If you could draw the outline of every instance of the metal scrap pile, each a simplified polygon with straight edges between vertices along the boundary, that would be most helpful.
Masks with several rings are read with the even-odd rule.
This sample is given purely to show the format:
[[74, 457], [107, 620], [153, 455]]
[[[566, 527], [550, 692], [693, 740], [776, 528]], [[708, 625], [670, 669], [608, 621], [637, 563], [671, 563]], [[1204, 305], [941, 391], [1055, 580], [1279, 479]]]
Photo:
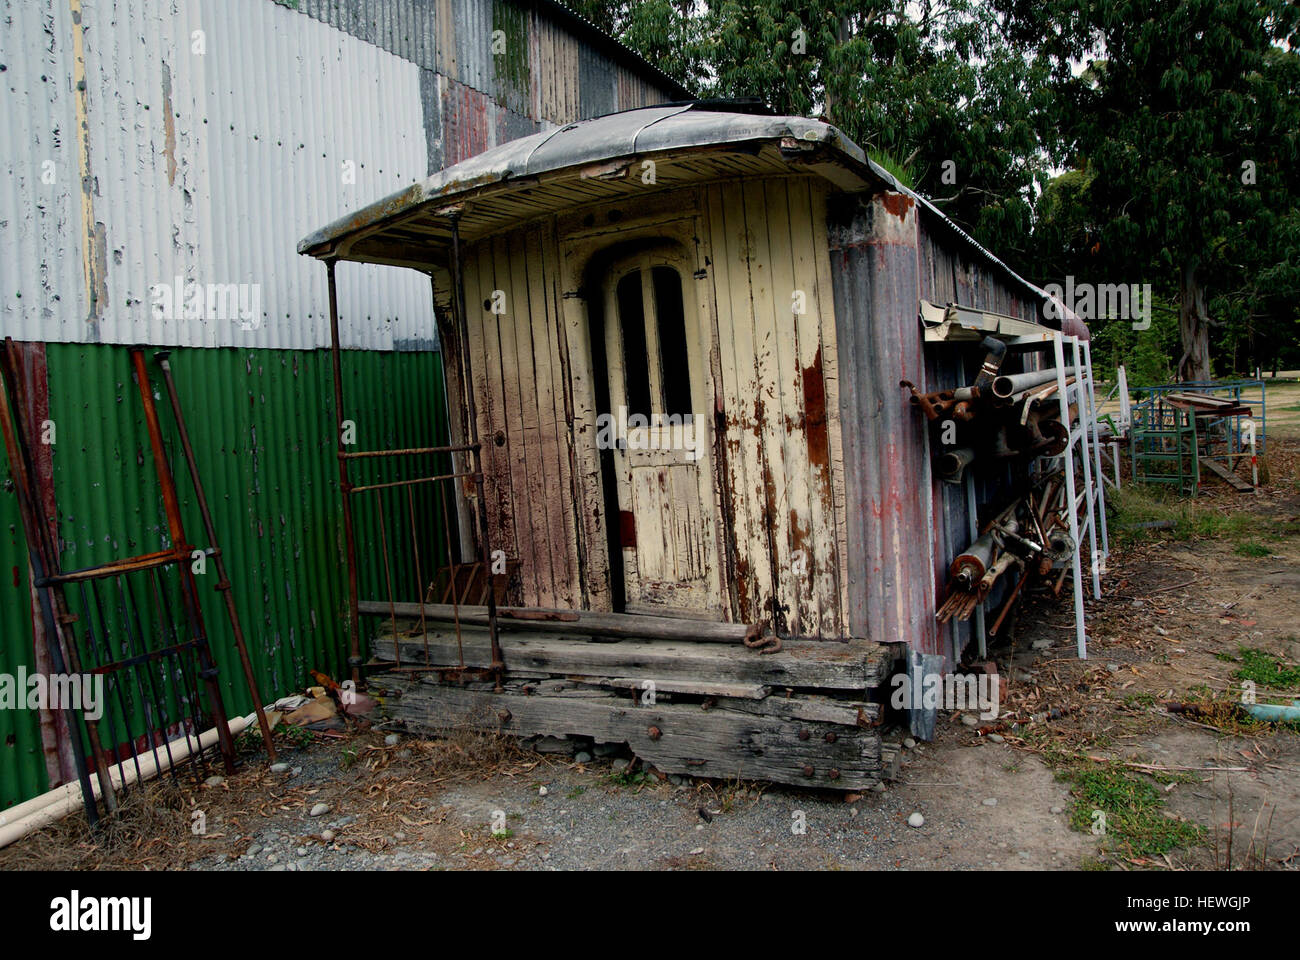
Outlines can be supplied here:
[[[1062, 420], [1061, 383], [1073, 384], [1079, 375], [1076, 368], [1040, 370], [1008, 375], [999, 373], [1008, 345], [988, 336], [981, 343], [986, 358], [972, 386], [923, 393], [907, 380], [900, 383], [911, 391], [911, 402], [920, 408], [930, 421], [944, 421], [941, 437], [944, 451], [936, 456], [937, 472], [946, 483], [963, 483], [968, 468], [975, 463], [1019, 459], [1027, 465], [1040, 457], [1057, 457], [1065, 451], [1070, 435], [1069, 423]], [[1019, 574], [989, 632], [997, 633], [1030, 576], [1046, 576], [1055, 568], [1063, 567], [1077, 548], [1069, 533], [1070, 508], [1063, 469], [1028, 480], [1026, 489], [981, 528], [979, 537], [951, 563], [947, 595], [936, 614], [938, 621], [967, 620], [991, 594], [997, 581], [1013, 569]], [[1071, 403], [1067, 412], [1072, 423], [1078, 408]], [[1064, 570], [1054, 587], [1058, 593], [1064, 581]]]
[[1063, 568], [1054, 588], [1058, 593], [1064, 579], [1065, 567], [1076, 548], [1068, 530], [1067, 494], [1063, 471], [1057, 470], [1038, 479], [1028, 492], [1012, 501], [1002, 512], [984, 527], [979, 538], [954, 560], [950, 566], [947, 598], [936, 614], [941, 623], [951, 619], [966, 620], [989, 595], [997, 581], [1011, 569], [1020, 573], [988, 633], [997, 633], [1030, 576], [1046, 577], [1055, 568]]

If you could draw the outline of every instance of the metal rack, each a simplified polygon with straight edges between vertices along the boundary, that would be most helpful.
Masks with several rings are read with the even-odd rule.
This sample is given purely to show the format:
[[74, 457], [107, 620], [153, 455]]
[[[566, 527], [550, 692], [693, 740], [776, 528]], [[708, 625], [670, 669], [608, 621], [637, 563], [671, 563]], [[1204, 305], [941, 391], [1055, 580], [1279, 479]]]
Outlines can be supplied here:
[[[1039, 458], [1047, 469], [1063, 468], [1068, 501], [1076, 507], [1070, 513], [1070, 532], [1075, 548], [1070, 564], [1072, 574], [1076, 648], [1080, 659], [1087, 659], [1087, 643], [1082, 552], [1084, 535], [1088, 541], [1093, 599], [1101, 599], [1101, 578], [1109, 552], [1101, 453], [1094, 379], [1089, 343], [1074, 336], [1067, 336], [1059, 332], [1038, 328], [1032, 333], [1003, 337], [1009, 347], [1041, 347], [1050, 341], [1056, 370], [1061, 421], [1069, 426], [1069, 437], [1065, 450], [1060, 455]], [[973, 476], [967, 474], [965, 482], [972, 539], [979, 535]], [[986, 652], [985, 612], [981, 603], [974, 615], [975, 632], [982, 657]], [[1080, 374], [1069, 384], [1065, 374], [1067, 352]], [[1070, 406], [1077, 406], [1078, 423], [1072, 423]], [[1081, 471], [1083, 491], [1077, 489], [1076, 476]], [[1086, 507], [1081, 520], [1079, 507]]]

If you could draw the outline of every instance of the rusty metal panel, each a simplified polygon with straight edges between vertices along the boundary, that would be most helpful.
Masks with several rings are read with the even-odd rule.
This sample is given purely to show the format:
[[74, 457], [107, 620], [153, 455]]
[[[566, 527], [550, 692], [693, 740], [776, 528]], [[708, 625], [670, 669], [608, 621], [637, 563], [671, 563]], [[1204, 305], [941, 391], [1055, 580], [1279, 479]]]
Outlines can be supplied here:
[[[428, 173], [419, 69], [396, 56], [267, 0], [201, 0], [19, 3], [7, 0], [0, 58], [6, 65], [5, 120], [0, 136], [10, 176], [0, 194], [0, 242], [18, 254], [0, 260], [0, 332], [27, 340], [312, 349], [328, 342], [325, 289], [319, 268], [294, 254], [294, 241], [327, 211], [337, 215]], [[384, 281], [343, 289], [342, 336], [347, 346], [390, 350], [395, 341], [418, 339], [432, 327], [427, 284], [419, 275], [390, 271]], [[175, 298], [176, 279], [214, 287], [212, 301], [186, 313], [194, 288]]]
[[444, 80], [442, 93], [443, 101], [443, 142], [444, 162], [448, 165], [455, 164], [481, 153], [490, 148], [495, 134], [495, 123], [491, 121], [493, 103], [486, 95], [453, 80]]
[[905, 401], [898, 384], [902, 377], [925, 383], [922, 338], [917, 320], [918, 266], [918, 212], [911, 196], [886, 191], [833, 212], [830, 227], [831, 268], [839, 352], [849, 552], [849, 623], [852, 634], [883, 642], [905, 641], [920, 652], [942, 653], [935, 621], [930, 475], [923, 442], [921, 413]]

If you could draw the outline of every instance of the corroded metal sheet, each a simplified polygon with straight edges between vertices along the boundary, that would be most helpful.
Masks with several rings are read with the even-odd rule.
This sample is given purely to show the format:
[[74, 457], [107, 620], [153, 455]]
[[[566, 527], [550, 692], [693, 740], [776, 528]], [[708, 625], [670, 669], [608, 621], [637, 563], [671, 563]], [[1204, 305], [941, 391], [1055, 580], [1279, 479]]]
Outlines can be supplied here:
[[[4, 2], [0, 62], [5, 63], [5, 122], [0, 129], [1, 152], [11, 173], [0, 193], [0, 242], [18, 255], [0, 260], [0, 332], [29, 340], [314, 349], [329, 342], [322, 273], [294, 255], [294, 239], [322, 219], [425, 175], [428, 169], [418, 68], [394, 55], [267, 0], [174, 0], [167, 4], [141, 0], [96, 3]], [[431, 325], [427, 281], [389, 269], [384, 281], [342, 288], [343, 337], [349, 347], [384, 349], [427, 335]], [[368, 266], [360, 271], [375, 280], [383, 274]]]
[[887, 191], [839, 210], [830, 227], [831, 269], [840, 360], [845, 373], [841, 385], [849, 556], [849, 624], [852, 634], [881, 642], [904, 642], [925, 653], [940, 653], [934, 610], [931, 479], [924, 446], [922, 416], [913, 405], [905, 403], [899, 379], [925, 383], [924, 359], [916, 306], [919, 286], [918, 211], [911, 196]]

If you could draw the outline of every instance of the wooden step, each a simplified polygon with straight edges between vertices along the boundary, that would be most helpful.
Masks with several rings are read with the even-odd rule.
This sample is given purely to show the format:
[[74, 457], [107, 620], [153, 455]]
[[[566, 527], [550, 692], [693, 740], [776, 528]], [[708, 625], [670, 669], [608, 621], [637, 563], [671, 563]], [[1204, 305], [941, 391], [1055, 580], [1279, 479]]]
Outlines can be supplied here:
[[[867, 789], [880, 781], [882, 772], [881, 743], [877, 728], [863, 723], [857, 710], [846, 710], [836, 716], [855, 719], [851, 724], [798, 717], [800, 699], [772, 696], [760, 700], [708, 698], [702, 703], [656, 701], [652, 706], [624, 693], [576, 689], [526, 693], [522, 681], [510, 681], [499, 694], [488, 685], [463, 686], [442, 682], [433, 675], [382, 673], [370, 678], [370, 692], [377, 697], [385, 715], [418, 730], [436, 731], [469, 727], [520, 736], [584, 736], [601, 743], [626, 743], [635, 754], [665, 773], [726, 779], [756, 779], [801, 786], [849, 790]], [[773, 709], [785, 705], [785, 713]]]
[[[500, 642], [508, 675], [575, 676], [680, 682], [756, 685], [784, 688], [862, 692], [884, 685], [895, 657], [890, 647], [861, 639], [847, 642], [800, 640], [786, 640], [779, 654], [762, 654], [739, 645], [630, 639], [608, 642], [538, 633], [500, 634]], [[461, 665], [474, 668], [491, 666], [490, 644], [486, 627], [462, 626], [459, 637], [453, 629], [429, 626], [427, 636], [400, 634], [396, 646], [390, 628], [372, 640], [372, 651], [376, 660], [435, 666]]]

